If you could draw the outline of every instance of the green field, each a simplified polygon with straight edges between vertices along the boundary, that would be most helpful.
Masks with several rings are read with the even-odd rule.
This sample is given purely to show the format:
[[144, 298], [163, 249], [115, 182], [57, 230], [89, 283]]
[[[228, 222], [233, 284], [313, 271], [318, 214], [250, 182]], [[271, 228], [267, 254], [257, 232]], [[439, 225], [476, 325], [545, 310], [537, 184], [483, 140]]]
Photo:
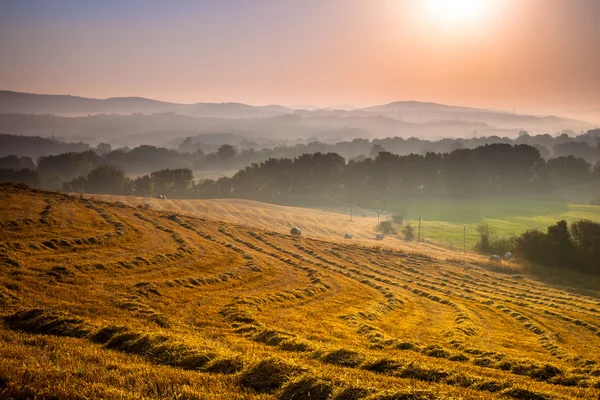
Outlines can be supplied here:
[[600, 222], [600, 206], [585, 205], [552, 200], [536, 199], [493, 199], [461, 201], [455, 200], [450, 201], [430, 200], [396, 205], [389, 210], [394, 215], [402, 216], [413, 225], [416, 234], [419, 216], [422, 218], [421, 225], [421, 238], [461, 250], [463, 246], [463, 226], [466, 226], [466, 249], [472, 249], [478, 239], [476, 231], [477, 225], [483, 222], [489, 223], [495, 230], [498, 237], [505, 237], [518, 234], [530, 229], [536, 229], [545, 230], [550, 225], [560, 220], [574, 221], [584, 219]]

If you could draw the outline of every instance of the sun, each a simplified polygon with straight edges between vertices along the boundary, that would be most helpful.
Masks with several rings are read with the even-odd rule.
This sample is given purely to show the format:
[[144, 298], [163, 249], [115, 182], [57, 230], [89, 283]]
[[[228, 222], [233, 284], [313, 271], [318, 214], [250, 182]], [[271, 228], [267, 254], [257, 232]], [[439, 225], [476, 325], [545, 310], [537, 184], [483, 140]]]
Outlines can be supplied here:
[[429, 22], [435, 24], [443, 26], [458, 26], [467, 25], [480, 22], [485, 22], [493, 13], [495, 8], [498, 6], [499, 0], [422, 0], [418, 3], [422, 6], [422, 12]]

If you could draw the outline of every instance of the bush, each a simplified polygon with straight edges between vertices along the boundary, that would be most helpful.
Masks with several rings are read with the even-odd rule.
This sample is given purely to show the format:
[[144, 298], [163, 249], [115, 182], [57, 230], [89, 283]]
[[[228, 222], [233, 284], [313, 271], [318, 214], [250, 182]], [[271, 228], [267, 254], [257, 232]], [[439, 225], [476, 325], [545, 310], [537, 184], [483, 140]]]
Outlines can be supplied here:
[[493, 239], [489, 245], [489, 253], [493, 254], [502, 255], [508, 252], [513, 253], [515, 249], [515, 237], [505, 237], [503, 238]]
[[571, 224], [571, 232], [573, 241], [576, 247], [581, 264], [581, 268], [586, 272], [593, 273], [600, 273], [600, 223], [596, 223], [586, 220], [581, 220]]
[[538, 230], [528, 230], [517, 238], [515, 241], [516, 249], [516, 253], [523, 258], [537, 263], [544, 264], [548, 263], [548, 258], [546, 254], [546, 235], [542, 232]]
[[405, 240], [410, 241], [414, 240], [415, 239], [414, 228], [409, 224], [407, 224], [402, 230]]
[[491, 243], [495, 235], [495, 230], [492, 226], [487, 223], [481, 223], [475, 228], [479, 236], [479, 240], [475, 247], [479, 251], [486, 253], [491, 253]]
[[397, 232], [394, 227], [393, 225], [393, 221], [389, 220], [385, 221], [380, 222], [379, 231], [384, 234], [388, 235], [392, 234], [393, 235], [397, 234]]
[[600, 273], [600, 224], [589, 221], [583, 220], [572, 223], [570, 231], [566, 221], [560, 221], [556, 224], [548, 227], [547, 234], [537, 230], [527, 231], [515, 239], [515, 251], [517, 255], [525, 259], [539, 264], [579, 270], [588, 273]]

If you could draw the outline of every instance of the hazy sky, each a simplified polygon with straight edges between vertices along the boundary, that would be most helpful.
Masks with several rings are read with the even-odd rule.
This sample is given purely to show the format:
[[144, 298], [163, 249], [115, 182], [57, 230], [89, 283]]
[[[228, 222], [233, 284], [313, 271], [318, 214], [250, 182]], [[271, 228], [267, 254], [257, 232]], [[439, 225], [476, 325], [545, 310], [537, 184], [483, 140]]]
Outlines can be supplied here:
[[160, 1], [150, 0], [57, 1], [0, 0], [0, 89], [49, 94], [70, 94], [90, 97], [139, 96], [177, 102], [234, 101], [258, 104], [374, 105], [399, 100], [418, 100], [484, 107], [533, 112], [600, 109], [600, 0], [269, 0]]

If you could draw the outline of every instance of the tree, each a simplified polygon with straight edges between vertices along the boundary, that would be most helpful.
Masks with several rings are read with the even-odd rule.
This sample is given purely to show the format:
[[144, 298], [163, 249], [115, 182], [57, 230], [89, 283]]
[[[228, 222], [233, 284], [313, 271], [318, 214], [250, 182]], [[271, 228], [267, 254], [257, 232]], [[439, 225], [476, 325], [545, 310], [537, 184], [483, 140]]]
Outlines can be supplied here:
[[570, 267], [577, 263], [576, 257], [577, 259], [576, 251], [566, 220], [562, 220], [553, 225], [548, 227], [547, 237], [548, 239], [548, 251], [552, 256], [552, 264], [563, 267]]
[[36, 171], [28, 169], [23, 169], [19, 170], [9, 169], [0, 168], [0, 183], [22, 183], [34, 188], [39, 187], [40, 183], [39, 177]]
[[379, 154], [380, 153], [385, 151], [385, 150], [382, 145], [377, 143], [373, 145], [370, 151], [370, 154], [369, 154], [372, 159], [375, 159]]
[[236, 156], [238, 152], [236, 148], [232, 145], [228, 144], [224, 144], [219, 147], [217, 151], [217, 155], [220, 160], [226, 165], [224, 166], [230, 167], [232, 164], [233, 160]]
[[582, 220], [571, 223], [571, 234], [581, 260], [583, 268], [586, 272], [593, 273], [600, 273], [600, 223], [596, 223], [588, 220]]
[[495, 230], [492, 226], [487, 223], [481, 223], [475, 228], [479, 236], [479, 240], [477, 244], [476, 243], [476, 248], [483, 253], [487, 253], [491, 250], [492, 246], [492, 242], [494, 238], [495, 234]]
[[55, 156], [49, 156], [40, 158], [37, 169], [43, 186], [48, 188], [53, 189], [61, 185], [61, 182], [67, 182], [79, 176], [87, 176], [93, 169], [106, 164], [105, 160], [91, 150], [79, 153], [66, 153]]
[[80, 191], [84, 191], [89, 193], [108, 194], [128, 194], [126, 187], [128, 181], [123, 171], [113, 166], [107, 165], [103, 165], [91, 171], [86, 178], [80, 176], [80, 177], [73, 179], [70, 183], [71, 190]]
[[179, 197], [183, 197], [189, 190], [193, 181], [193, 174], [191, 170], [182, 168], [180, 169], [165, 169], [157, 171], [151, 173], [150, 177], [156, 194]]
[[600, 151], [598, 148], [590, 146], [587, 142], [581, 141], [568, 141], [566, 142], [557, 144], [553, 148], [553, 152], [555, 156], [560, 157], [565, 157], [570, 155], [575, 157], [579, 157], [584, 159], [589, 162], [597, 162], [600, 158]]
[[549, 160], [546, 164], [545, 172], [548, 178], [554, 185], [573, 184], [586, 181], [591, 175], [591, 165], [583, 159], [569, 155], [569, 156], [553, 158]]
[[23, 169], [35, 170], [35, 165], [33, 161], [30, 157], [24, 157], [26, 156], [21, 157], [14, 155], [10, 155], [5, 157], [0, 158], [0, 168], [11, 169], [17, 171]]
[[150, 175], [144, 175], [137, 178], [133, 181], [133, 193], [138, 196], [150, 197], [154, 195], [154, 187], [153, 182]]
[[555, 225], [548, 226], [547, 234], [536, 230], [528, 231], [516, 238], [516, 254], [528, 260], [542, 265], [553, 266], [571, 270], [576, 269], [588, 273], [600, 274], [600, 224], [584, 220], [572, 223], [570, 230], [566, 221], [558, 221]]
[[597, 179], [600, 179], [600, 161], [599, 161], [594, 165], [593, 170], [594, 177]]
[[113, 147], [109, 144], [105, 143], [99, 143], [96, 148], [96, 152], [101, 155], [111, 152], [112, 148]]

